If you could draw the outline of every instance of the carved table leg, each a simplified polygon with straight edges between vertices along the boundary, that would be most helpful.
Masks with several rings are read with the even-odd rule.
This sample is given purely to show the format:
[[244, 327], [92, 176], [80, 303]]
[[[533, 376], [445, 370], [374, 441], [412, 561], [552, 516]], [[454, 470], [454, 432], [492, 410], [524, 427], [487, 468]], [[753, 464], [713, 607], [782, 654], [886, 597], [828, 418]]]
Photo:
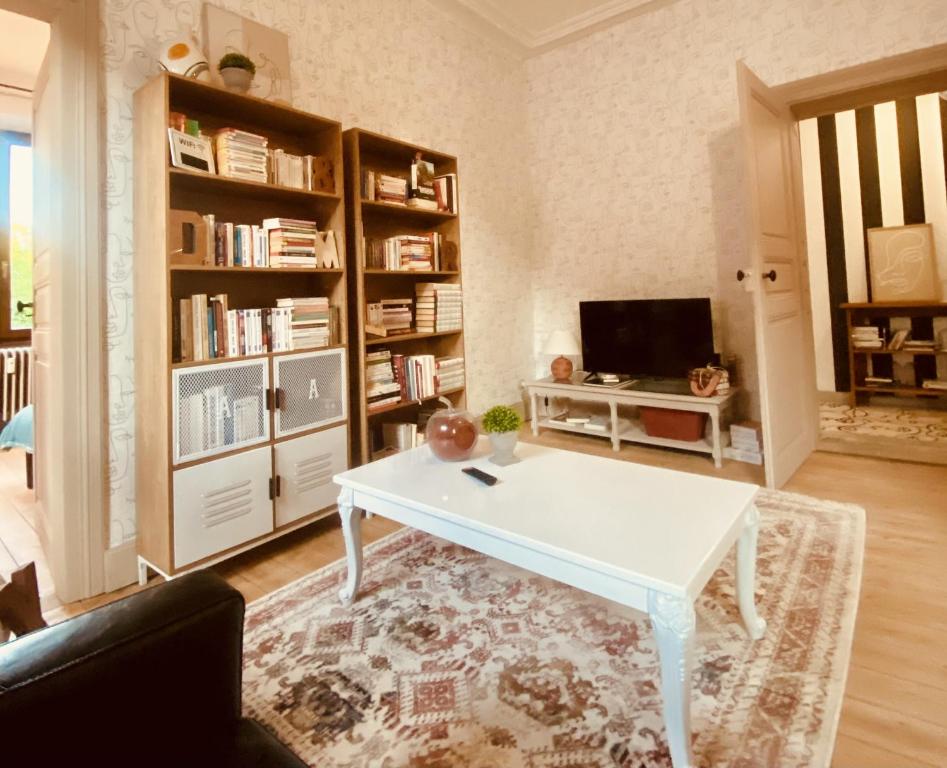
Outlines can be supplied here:
[[664, 718], [673, 768], [691, 768], [695, 765], [691, 745], [691, 677], [695, 628], [695, 614], [692, 602], [685, 598], [677, 598], [650, 590], [648, 597], [649, 612], [658, 647], [661, 670], [661, 682]]
[[337, 502], [346, 549], [347, 563], [347, 581], [345, 586], [340, 590], [339, 595], [341, 602], [346, 606], [351, 605], [357, 594], [361, 578], [362, 566], [361, 513], [353, 505], [353, 491], [348, 488], [343, 488]]
[[751, 505], [745, 515], [745, 526], [737, 545], [737, 597], [742, 618], [749, 636], [755, 640], [760, 639], [766, 631], [766, 621], [757, 615], [755, 603], [755, 581], [759, 512], [755, 505]]

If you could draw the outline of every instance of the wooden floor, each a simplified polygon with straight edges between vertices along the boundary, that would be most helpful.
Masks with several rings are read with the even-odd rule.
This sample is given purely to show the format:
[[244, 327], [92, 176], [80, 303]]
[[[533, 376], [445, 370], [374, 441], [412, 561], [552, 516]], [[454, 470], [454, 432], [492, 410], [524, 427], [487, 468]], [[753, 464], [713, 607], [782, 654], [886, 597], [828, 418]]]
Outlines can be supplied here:
[[[892, 768], [947, 765], [947, 503], [947, 467], [816, 452], [787, 484], [786, 490], [834, 500], [858, 503], [867, 510], [866, 560], [850, 670], [833, 765], [837, 768]], [[342, 556], [344, 549], [339, 528], [329, 519], [214, 568], [251, 601]], [[620, 454], [613, 453], [607, 440], [552, 431], [541, 434], [539, 443], [703, 474], [717, 474], [707, 456], [623, 444]], [[719, 475], [760, 483], [762, 472], [754, 466], [728, 461]], [[53, 620], [77, 613], [138, 588], [133, 587], [116, 594], [66, 606], [48, 615]], [[363, 523], [366, 544], [396, 529], [397, 525], [376, 517]]]
[[25, 452], [19, 448], [0, 452], [0, 576], [6, 579], [10, 572], [31, 562], [35, 562], [37, 566], [37, 578], [44, 610], [50, 610], [60, 605], [55, 595], [53, 581], [47, 566], [38, 535], [33, 491], [26, 487], [25, 468]]

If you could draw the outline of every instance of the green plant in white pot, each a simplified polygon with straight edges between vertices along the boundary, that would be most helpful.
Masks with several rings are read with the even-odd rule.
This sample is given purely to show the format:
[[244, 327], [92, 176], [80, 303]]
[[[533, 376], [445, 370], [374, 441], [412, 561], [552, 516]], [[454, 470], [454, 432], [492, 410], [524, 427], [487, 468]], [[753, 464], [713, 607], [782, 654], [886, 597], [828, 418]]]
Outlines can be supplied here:
[[488, 434], [494, 452], [490, 462], [503, 466], [520, 461], [514, 454], [518, 438], [519, 430], [522, 425], [523, 421], [519, 413], [509, 406], [498, 405], [491, 408], [483, 414], [481, 421], [483, 430]]
[[250, 87], [256, 70], [254, 62], [248, 57], [239, 53], [228, 53], [223, 56], [218, 64], [218, 70], [225, 85], [228, 89], [241, 93], [247, 93]]

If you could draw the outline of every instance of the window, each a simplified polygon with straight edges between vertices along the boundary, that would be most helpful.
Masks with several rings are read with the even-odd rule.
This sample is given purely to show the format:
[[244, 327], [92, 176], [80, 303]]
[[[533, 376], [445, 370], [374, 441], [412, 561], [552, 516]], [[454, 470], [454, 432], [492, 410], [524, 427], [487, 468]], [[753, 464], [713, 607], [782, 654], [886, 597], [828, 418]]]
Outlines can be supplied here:
[[0, 290], [0, 340], [27, 340], [32, 326], [32, 264], [33, 230], [32, 150], [29, 135], [11, 132], [0, 132]]

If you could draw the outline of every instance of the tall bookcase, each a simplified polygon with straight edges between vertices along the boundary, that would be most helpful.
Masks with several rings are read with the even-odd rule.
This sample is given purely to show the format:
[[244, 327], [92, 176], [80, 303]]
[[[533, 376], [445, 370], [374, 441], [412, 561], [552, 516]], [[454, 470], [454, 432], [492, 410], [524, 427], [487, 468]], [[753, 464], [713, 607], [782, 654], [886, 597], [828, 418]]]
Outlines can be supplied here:
[[[434, 164], [435, 175], [457, 174], [457, 159], [453, 156], [354, 127], [343, 133], [346, 176], [346, 199], [348, 262], [351, 266], [348, 283], [351, 312], [349, 329], [350, 375], [353, 384], [351, 402], [353, 425], [352, 463], [366, 463], [372, 459], [372, 444], [379, 444], [381, 426], [385, 421], [416, 421], [420, 406], [441, 396], [447, 397], [457, 408], [465, 405], [465, 386], [455, 387], [420, 400], [403, 401], [370, 411], [367, 404], [366, 355], [374, 350], [389, 348], [393, 354], [415, 355], [432, 354], [436, 357], [464, 357], [464, 329], [430, 333], [409, 333], [387, 337], [373, 337], [366, 333], [366, 304], [386, 299], [414, 297], [417, 282], [461, 283], [460, 216], [456, 213], [423, 210], [381, 201], [363, 199], [363, 171], [406, 177], [417, 153]], [[366, 240], [422, 233], [439, 232], [443, 241], [440, 269], [428, 271], [391, 271], [366, 267]]]
[[[315, 220], [320, 230], [330, 229], [344, 238], [343, 159], [340, 123], [288, 107], [237, 94], [189, 79], [163, 73], [140, 88], [134, 97], [134, 278], [137, 490], [139, 575], [143, 580], [149, 567], [167, 576], [227, 557], [299, 527], [334, 511], [336, 492], [331, 477], [349, 465], [347, 310], [345, 258], [338, 269], [242, 267], [182, 264], [172, 256], [172, 209], [213, 215], [221, 222], [260, 224], [264, 218], [281, 217]], [[173, 318], [180, 300], [193, 294], [227, 294], [230, 309], [272, 308], [279, 298], [326, 296], [338, 309], [341, 344], [319, 348], [180, 363]], [[332, 162], [335, 190], [317, 192], [173, 168], [169, 161], [169, 112], [181, 112], [198, 121], [205, 134], [227, 126], [267, 136], [270, 146], [295, 154], [322, 156]]]

